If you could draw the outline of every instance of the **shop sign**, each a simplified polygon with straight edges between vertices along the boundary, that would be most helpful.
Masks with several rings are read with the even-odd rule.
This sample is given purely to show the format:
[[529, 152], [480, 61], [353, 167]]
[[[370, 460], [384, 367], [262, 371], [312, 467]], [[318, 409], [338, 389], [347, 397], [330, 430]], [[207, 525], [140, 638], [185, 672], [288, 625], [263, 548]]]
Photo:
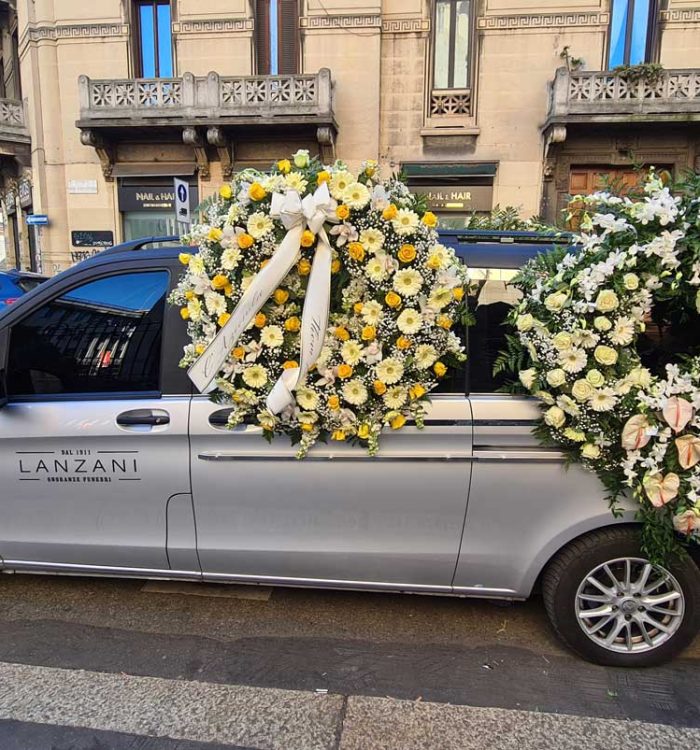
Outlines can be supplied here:
[[[120, 186], [118, 190], [119, 210], [123, 212], [134, 211], [175, 211], [175, 191], [173, 186], [162, 186], [144, 185], [142, 186]], [[190, 199], [193, 205], [198, 205], [198, 187], [190, 186]]]
[[447, 212], [487, 212], [492, 211], [493, 185], [463, 185], [459, 186], [417, 186], [413, 188], [414, 192], [423, 194], [426, 196], [429, 209], [434, 211]]
[[4, 196], [4, 201], [7, 214], [12, 214], [16, 213], [16, 193], [14, 189], [11, 189], [6, 192]]
[[31, 184], [28, 180], [23, 180], [19, 182], [19, 194], [20, 206], [24, 208], [32, 205], [32, 191]]
[[114, 242], [113, 232], [106, 230], [73, 230], [71, 233], [71, 244], [75, 247], [101, 248], [113, 246]]
[[77, 180], [73, 179], [68, 181], [68, 194], [97, 194], [98, 191], [97, 180]]

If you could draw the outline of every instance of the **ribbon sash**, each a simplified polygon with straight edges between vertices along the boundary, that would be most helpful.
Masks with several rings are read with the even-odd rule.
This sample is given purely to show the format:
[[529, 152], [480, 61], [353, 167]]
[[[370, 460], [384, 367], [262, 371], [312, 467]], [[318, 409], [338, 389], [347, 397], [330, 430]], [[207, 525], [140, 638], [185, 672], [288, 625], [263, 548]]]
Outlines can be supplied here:
[[221, 329], [188, 371], [189, 377], [202, 394], [213, 390], [214, 379], [241, 335], [292, 268], [298, 257], [302, 233], [306, 225], [317, 234], [317, 247], [308, 283], [302, 317], [300, 365], [284, 371], [268, 395], [267, 406], [272, 413], [278, 413], [294, 403], [292, 392], [303, 380], [321, 352], [328, 322], [330, 299], [330, 282], [332, 254], [328, 238], [323, 227], [324, 221], [337, 221], [334, 212], [336, 203], [330, 197], [327, 186], [324, 182], [312, 196], [308, 194], [302, 203], [297, 192], [291, 191], [285, 195], [277, 194], [272, 195], [271, 215], [281, 220], [287, 230], [286, 235], [266, 266], [257, 274], [240, 299], [229, 320]]

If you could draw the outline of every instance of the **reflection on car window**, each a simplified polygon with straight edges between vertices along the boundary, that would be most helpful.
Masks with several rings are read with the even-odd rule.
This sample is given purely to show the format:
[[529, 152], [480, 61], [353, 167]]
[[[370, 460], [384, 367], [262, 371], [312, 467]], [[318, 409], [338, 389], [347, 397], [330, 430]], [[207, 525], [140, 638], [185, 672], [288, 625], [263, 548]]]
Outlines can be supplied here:
[[520, 300], [520, 292], [509, 283], [516, 274], [517, 270], [493, 268], [469, 268], [470, 283], [468, 290], [469, 307], [475, 319], [475, 324], [468, 329], [468, 348], [469, 388], [471, 393], [489, 393], [497, 391], [505, 383], [506, 375], [493, 376], [493, 365], [501, 350], [505, 348], [505, 337], [509, 330], [505, 320], [512, 306]]
[[8, 375], [8, 393], [12, 396], [51, 394], [156, 391], [159, 386], [159, 369], [165, 296], [168, 286], [168, 272], [157, 271], [115, 275], [85, 284], [44, 305], [11, 329]]

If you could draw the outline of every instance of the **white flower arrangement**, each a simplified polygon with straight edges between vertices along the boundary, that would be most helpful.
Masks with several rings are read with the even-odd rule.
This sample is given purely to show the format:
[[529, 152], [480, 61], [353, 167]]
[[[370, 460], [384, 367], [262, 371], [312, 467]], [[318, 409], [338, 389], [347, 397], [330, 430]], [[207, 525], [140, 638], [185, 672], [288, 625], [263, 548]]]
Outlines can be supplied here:
[[330, 316], [320, 355], [303, 382], [294, 389], [294, 404], [275, 415], [266, 406], [266, 398], [284, 369], [298, 367], [305, 295], [318, 238], [309, 228], [303, 232], [297, 262], [236, 341], [217, 375], [215, 398], [232, 406], [229, 425], [251, 420], [262, 426], [266, 438], [285, 432], [300, 444], [298, 456], [302, 458], [318, 439], [358, 442], [376, 454], [382, 428], [400, 429], [410, 419], [421, 427], [430, 393], [449, 369], [466, 359], [461, 342], [449, 329], [468, 318], [464, 290], [468, 271], [451, 250], [439, 245], [435, 217], [397, 178], [381, 182], [376, 162], [366, 161], [357, 175], [340, 162], [327, 167], [301, 150], [290, 158], [278, 161], [268, 174], [247, 168], [204, 207], [184, 242], [194, 248], [180, 257], [185, 272], [170, 301], [179, 307], [192, 343], [186, 347], [181, 366], [191, 367], [235, 312], [242, 295], [273, 255], [286, 234], [285, 226], [271, 212], [272, 193], [298, 193], [300, 200], [327, 183], [334, 214], [324, 226], [332, 251]]
[[511, 356], [515, 351], [527, 365], [518, 372], [520, 384], [542, 401], [544, 410], [540, 437], [564, 446], [572, 456], [597, 472], [610, 492], [611, 502], [623, 491], [630, 491], [640, 504], [640, 514], [645, 523], [644, 540], [647, 550], [660, 559], [674, 547], [674, 532], [700, 542], [700, 357], [657, 368], [656, 376], [643, 365], [635, 344], [647, 333], [655, 304], [662, 302], [685, 326], [697, 328], [700, 305], [700, 220], [698, 216], [700, 177], [690, 178], [675, 197], [653, 171], [644, 186], [644, 195], [636, 199], [601, 193], [573, 198], [580, 209], [580, 233], [576, 251], [562, 251], [529, 263], [515, 281], [525, 295], [510, 317], [516, 333], [511, 342]]

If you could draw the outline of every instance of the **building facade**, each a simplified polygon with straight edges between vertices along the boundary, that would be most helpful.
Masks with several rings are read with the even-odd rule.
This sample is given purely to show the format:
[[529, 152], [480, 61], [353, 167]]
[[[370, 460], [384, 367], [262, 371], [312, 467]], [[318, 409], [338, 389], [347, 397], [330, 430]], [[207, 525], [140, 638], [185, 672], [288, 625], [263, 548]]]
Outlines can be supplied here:
[[700, 169], [700, 0], [96, 0], [0, 0], [0, 188], [6, 245], [4, 264], [55, 273], [106, 246], [132, 237], [175, 233], [173, 177], [188, 180], [193, 204], [214, 192], [237, 168], [266, 165], [298, 148], [308, 148], [327, 161], [342, 158], [352, 167], [367, 158], [377, 158], [388, 172], [403, 168], [413, 188], [425, 193], [446, 226], [461, 227], [471, 212], [516, 205], [524, 218], [538, 214], [555, 221], [569, 194], [592, 191], [604, 179], [635, 181], [638, 167], [651, 164], [671, 170]]

